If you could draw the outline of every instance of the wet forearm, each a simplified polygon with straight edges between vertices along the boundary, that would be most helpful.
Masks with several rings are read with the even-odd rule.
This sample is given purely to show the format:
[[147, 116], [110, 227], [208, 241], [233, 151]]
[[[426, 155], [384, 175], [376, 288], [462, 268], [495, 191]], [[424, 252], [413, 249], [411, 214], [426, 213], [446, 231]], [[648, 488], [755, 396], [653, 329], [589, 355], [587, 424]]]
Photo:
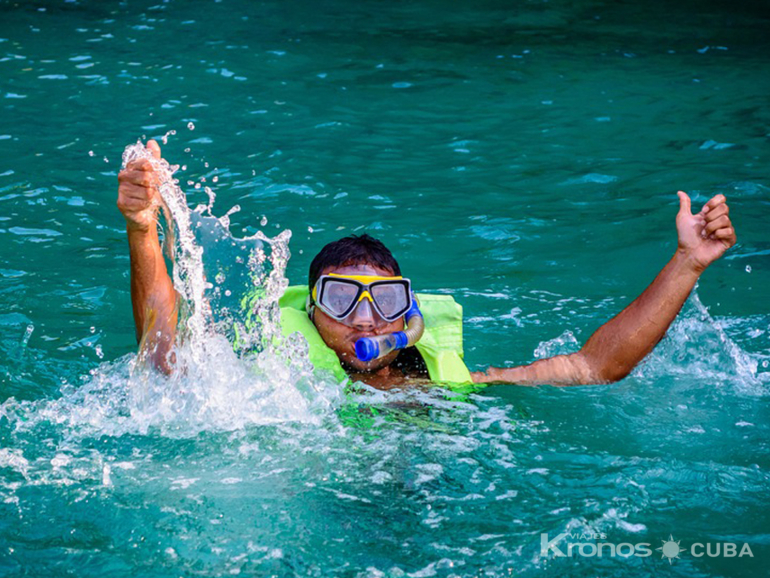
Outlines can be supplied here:
[[137, 339], [139, 343], [151, 329], [162, 333], [173, 340], [173, 334], [176, 323], [176, 295], [164, 261], [156, 228], [152, 227], [147, 230], [128, 230], [129, 247], [131, 266], [131, 296]]
[[591, 381], [610, 382], [623, 378], [648, 354], [663, 337], [691, 292], [702, 271], [684, 251], [678, 251], [645, 291], [620, 313], [597, 330], [581, 350], [579, 354], [588, 366]]

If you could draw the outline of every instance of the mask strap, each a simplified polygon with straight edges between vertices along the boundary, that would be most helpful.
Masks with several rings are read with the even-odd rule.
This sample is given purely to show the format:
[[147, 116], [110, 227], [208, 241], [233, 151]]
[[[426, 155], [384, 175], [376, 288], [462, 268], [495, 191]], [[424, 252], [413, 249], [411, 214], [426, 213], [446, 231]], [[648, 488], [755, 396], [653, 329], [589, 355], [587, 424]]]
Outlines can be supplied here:
[[314, 312], [315, 310], [315, 306], [310, 295], [309, 293], [306, 299], [306, 311], [311, 321], [313, 321]]

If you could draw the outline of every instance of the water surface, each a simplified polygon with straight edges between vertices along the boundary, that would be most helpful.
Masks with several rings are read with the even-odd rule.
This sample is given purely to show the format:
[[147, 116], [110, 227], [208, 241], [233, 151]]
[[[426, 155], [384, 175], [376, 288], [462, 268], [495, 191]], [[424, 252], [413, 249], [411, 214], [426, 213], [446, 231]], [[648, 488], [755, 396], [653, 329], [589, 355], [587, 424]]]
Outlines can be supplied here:
[[[447, 3], [176, 1], [0, 3], [0, 573], [10, 575], [88, 575], [175, 576], [248, 574], [368, 576], [651, 575], [762, 576], [769, 557], [768, 369], [770, 354], [768, 209], [770, 14], [765, 3], [458, 2]], [[688, 190], [698, 204], [722, 191], [729, 200], [740, 243], [707, 272], [666, 339], [632, 375], [617, 385], [571, 389], [492, 387], [459, 401], [435, 392], [343, 394], [333, 386], [306, 387], [291, 374], [270, 379], [200, 373], [195, 404], [165, 414], [146, 391], [184, 402], [183, 392], [129, 379], [135, 346], [123, 220], [115, 207], [117, 170], [126, 143], [168, 134], [165, 157], [186, 167], [179, 175], [191, 206], [207, 202], [204, 185], [216, 189], [218, 215], [239, 204], [230, 226], [239, 235], [292, 233], [287, 274], [291, 283], [303, 283], [310, 260], [324, 243], [363, 230], [384, 240], [420, 291], [450, 293], [465, 307], [465, 358], [471, 368], [530, 362], [537, 357], [577, 350], [596, 329], [643, 290], [675, 250], [676, 189]], [[648, 558], [546, 560], [540, 554], [540, 533], [603, 532], [611, 542], [733, 542], [750, 544], [755, 558]], [[224, 346], [214, 353], [221, 366], [232, 359]], [[384, 410], [374, 421], [365, 419], [371, 405]]]

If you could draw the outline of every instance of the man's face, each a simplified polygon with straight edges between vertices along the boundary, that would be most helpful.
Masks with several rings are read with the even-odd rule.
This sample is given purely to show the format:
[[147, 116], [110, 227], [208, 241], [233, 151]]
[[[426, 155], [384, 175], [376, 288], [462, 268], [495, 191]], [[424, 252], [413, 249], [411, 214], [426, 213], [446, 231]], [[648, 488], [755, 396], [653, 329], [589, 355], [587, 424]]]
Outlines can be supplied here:
[[[323, 340], [338, 356], [343, 363], [359, 371], [373, 372], [387, 366], [395, 360], [399, 352], [395, 351], [381, 358], [365, 362], [358, 359], [355, 353], [355, 343], [359, 338], [401, 331], [405, 328], [403, 317], [393, 322], [387, 322], [380, 317], [365, 297], [345, 320], [349, 325], [344, 324], [328, 316], [320, 308], [316, 307], [313, 316], [313, 321]], [[370, 265], [352, 265], [348, 266], [327, 268], [321, 271], [321, 275], [327, 275], [333, 273], [344, 275], [393, 276], [393, 271]]]

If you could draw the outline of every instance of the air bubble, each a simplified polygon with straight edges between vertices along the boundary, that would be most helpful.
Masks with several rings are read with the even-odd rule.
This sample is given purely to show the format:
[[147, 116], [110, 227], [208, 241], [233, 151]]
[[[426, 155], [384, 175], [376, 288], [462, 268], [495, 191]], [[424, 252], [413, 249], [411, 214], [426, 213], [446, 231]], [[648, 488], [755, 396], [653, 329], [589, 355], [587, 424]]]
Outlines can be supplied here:
[[752, 271], [752, 269], [750, 265], [747, 265], [745, 269], [747, 273], [751, 273]]
[[195, 129], [195, 126], [193, 122], [188, 122], [187, 127], [191, 131]]
[[226, 277], [224, 273], [220, 272], [215, 276], [215, 279], [218, 284], [222, 284], [225, 281]]
[[95, 155], [94, 151], [92, 150], [91, 149], [88, 153], [88, 154], [90, 157], [94, 157]]
[[197, 191], [198, 190], [201, 188], [201, 183], [197, 182], [199, 183], [195, 183], [194, 187]]
[[211, 181], [215, 183], [219, 181], [218, 176], [213, 176]]
[[262, 216], [262, 217], [260, 220], [260, 225], [262, 226], [266, 226], [268, 222], [268, 220], [266, 216]]
[[308, 226], [308, 232], [313, 234], [314, 230], [312, 226]]

